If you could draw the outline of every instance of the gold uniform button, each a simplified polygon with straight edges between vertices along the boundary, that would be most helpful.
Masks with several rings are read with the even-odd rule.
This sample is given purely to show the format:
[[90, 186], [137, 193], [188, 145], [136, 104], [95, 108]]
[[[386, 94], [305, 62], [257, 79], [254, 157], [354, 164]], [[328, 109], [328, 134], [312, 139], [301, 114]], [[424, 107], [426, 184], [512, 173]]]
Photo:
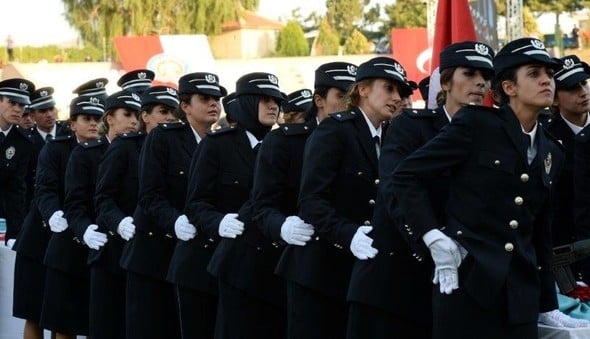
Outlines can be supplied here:
[[518, 196], [516, 198], [515, 196], [514, 203], [519, 206], [522, 205], [524, 201], [522, 197]]
[[521, 181], [524, 183], [528, 182], [529, 180], [529, 175], [525, 173], [523, 173], [520, 177]]
[[375, 204], [375, 200], [374, 199], [370, 199], [369, 201], [369, 205], [374, 206]]
[[517, 229], [519, 225], [518, 221], [514, 220], [511, 220], [509, 223], [510, 228], [513, 229]]
[[514, 245], [511, 243], [506, 243], [504, 247], [506, 252], [512, 252], [514, 249]]

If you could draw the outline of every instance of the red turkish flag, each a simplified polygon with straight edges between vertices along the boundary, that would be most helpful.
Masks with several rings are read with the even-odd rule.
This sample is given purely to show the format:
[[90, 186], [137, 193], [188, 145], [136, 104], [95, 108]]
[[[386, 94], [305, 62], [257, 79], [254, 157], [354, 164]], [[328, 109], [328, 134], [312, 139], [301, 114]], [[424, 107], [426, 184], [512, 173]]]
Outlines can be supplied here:
[[436, 108], [436, 95], [440, 90], [440, 76], [438, 69], [440, 62], [440, 54], [443, 49], [450, 44], [468, 40], [477, 42], [477, 38], [468, 2], [468, 0], [439, 0], [437, 8], [431, 63], [431, 77], [429, 91], [428, 108]]

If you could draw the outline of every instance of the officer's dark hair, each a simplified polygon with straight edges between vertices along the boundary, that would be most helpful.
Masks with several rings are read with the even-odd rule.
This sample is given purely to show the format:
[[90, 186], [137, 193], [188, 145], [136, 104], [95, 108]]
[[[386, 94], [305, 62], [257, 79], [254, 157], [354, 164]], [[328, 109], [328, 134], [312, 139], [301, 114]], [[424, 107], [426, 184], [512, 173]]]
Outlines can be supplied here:
[[148, 115], [151, 114], [156, 105], [155, 103], [151, 103], [149, 104], [143, 105], [140, 110], [139, 116], [138, 121], [139, 119], [139, 126], [138, 130], [141, 131], [146, 131], [146, 126], [144, 121], [142, 117], [142, 114], [144, 111], [148, 113]]
[[446, 93], [444, 89], [442, 89], [443, 84], [446, 84], [451, 82], [455, 71], [458, 67], [448, 67], [450, 68], [446, 68], [440, 72], [440, 80], [441, 90], [437, 93], [436, 98], [436, 102], [437, 106], [441, 106], [445, 104], [447, 98]]
[[333, 87], [325, 86], [317, 86], [314, 88], [314, 92], [312, 96], [312, 101], [311, 105], [305, 113], [305, 120], [308, 121], [316, 117], [317, 117], [318, 109], [317, 104], [316, 106], [315, 99], [316, 95], [324, 99], [326, 99], [330, 88], [332, 88]]
[[193, 94], [187, 93], [179, 93], [178, 98], [179, 96], [179, 103], [178, 107], [174, 110], [174, 114], [175, 118], [180, 119], [178, 120], [186, 121], [186, 113], [182, 108], [182, 103], [186, 103], [190, 105]]
[[520, 66], [508, 68], [497, 74], [494, 80], [494, 89], [500, 97], [501, 104], [505, 104], [509, 102], [509, 97], [504, 91], [502, 85], [503, 81], [511, 81], [515, 83], [517, 82], [517, 70]]
[[110, 127], [107, 121], [107, 116], [112, 115], [113, 115], [116, 109], [117, 108], [113, 108], [108, 110], [103, 114], [99, 128], [99, 134], [103, 135], [107, 135]]
[[372, 86], [376, 79], [377, 78], [367, 78], [354, 83], [349, 89], [345, 97], [345, 103], [346, 109], [353, 109], [359, 106], [360, 102], [360, 98], [359, 87], [361, 85], [368, 86], [368, 87]]

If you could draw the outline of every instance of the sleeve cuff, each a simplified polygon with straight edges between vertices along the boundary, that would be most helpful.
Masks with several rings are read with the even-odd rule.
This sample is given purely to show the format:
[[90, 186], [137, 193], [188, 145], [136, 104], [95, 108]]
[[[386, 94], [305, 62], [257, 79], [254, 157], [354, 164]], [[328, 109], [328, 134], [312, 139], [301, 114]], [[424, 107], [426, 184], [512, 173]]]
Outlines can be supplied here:
[[426, 233], [424, 235], [422, 238], [427, 247], [428, 247], [433, 243], [438, 240], [446, 238], [447, 236], [438, 229], [434, 228]]

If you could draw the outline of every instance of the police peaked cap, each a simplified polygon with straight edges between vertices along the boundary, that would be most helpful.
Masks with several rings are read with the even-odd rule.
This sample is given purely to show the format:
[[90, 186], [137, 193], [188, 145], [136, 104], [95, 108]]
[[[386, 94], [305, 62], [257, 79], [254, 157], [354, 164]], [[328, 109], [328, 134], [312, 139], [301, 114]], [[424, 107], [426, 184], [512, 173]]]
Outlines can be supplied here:
[[506, 70], [527, 64], [542, 64], [558, 71], [560, 67], [559, 63], [552, 58], [546, 50], [543, 42], [535, 38], [521, 38], [512, 41], [505, 45], [496, 55], [493, 62], [496, 76], [497, 75]]
[[179, 88], [178, 92], [181, 94], [200, 94], [207, 95], [219, 98], [224, 96], [227, 94], [227, 90], [219, 84], [219, 78], [216, 74], [204, 72], [196, 72], [183, 75], [179, 80]]
[[40, 88], [33, 92], [30, 98], [31, 103], [29, 107], [32, 110], [41, 109], [45, 109], [55, 107], [56, 103], [51, 95], [54, 93], [54, 89], [51, 87], [44, 87]]
[[146, 69], [138, 69], [126, 73], [120, 77], [117, 83], [123, 90], [134, 92], [142, 92], [150, 87], [155, 77], [155, 73], [153, 71]]
[[108, 79], [104, 78], [98, 78], [86, 82], [81, 85], [72, 91], [74, 94], [78, 94], [80, 96], [89, 96], [93, 97], [100, 96], [106, 96], [106, 91], [105, 87], [108, 83]]
[[30, 95], [35, 91], [35, 85], [30, 81], [25, 79], [19, 78], [15, 78], [11, 79], [8, 79], [0, 82], [0, 96], [4, 96], [18, 103], [26, 105], [30, 105]]
[[333, 87], [338, 88], [346, 92], [356, 80], [357, 66], [353, 64], [345, 62], [331, 62], [320, 65], [315, 71], [315, 76], [314, 87], [318, 87], [322, 86], [327, 87]]
[[412, 94], [413, 90], [408, 81], [406, 76], [406, 72], [402, 65], [393, 58], [385, 57], [376, 57], [366, 62], [359, 65], [356, 76], [356, 81], [358, 82], [365, 79], [378, 78], [395, 80], [399, 86], [399, 93], [403, 98]]
[[311, 89], [300, 89], [300, 90], [293, 92], [288, 95], [286, 100], [282, 104], [282, 111], [286, 113], [291, 112], [304, 112], [308, 110], [312, 105], [312, 100], [313, 95]]
[[445, 69], [453, 67], [466, 67], [480, 69], [492, 74], [494, 73], [493, 60], [495, 53], [491, 47], [483, 43], [468, 41], [454, 43], [444, 48], [440, 55], [440, 61], [439, 70], [442, 71]]
[[105, 111], [104, 100], [103, 102], [102, 96], [78, 96], [71, 101], [70, 106], [70, 118], [80, 114], [90, 115], [102, 117]]
[[112, 109], [122, 108], [136, 111], [140, 111], [142, 105], [140, 96], [136, 93], [129, 91], [124, 91], [114, 93], [106, 98], [105, 107], [105, 111], [108, 111]]
[[172, 108], [177, 108], [179, 104], [179, 98], [176, 89], [166, 86], [153, 86], [148, 89], [142, 94], [141, 99], [141, 103], [142, 107], [151, 104], [160, 104], [165, 105]]
[[259, 72], [247, 74], [239, 78], [236, 83], [236, 96], [247, 94], [262, 95], [269, 96], [276, 99], [280, 102], [286, 100], [286, 95], [280, 91], [278, 79], [275, 75], [269, 73]]
[[564, 89], [571, 88], [590, 78], [590, 68], [588, 64], [582, 61], [575, 55], [569, 55], [557, 60], [560, 64], [561, 68], [554, 74], [554, 77], [557, 89]]

